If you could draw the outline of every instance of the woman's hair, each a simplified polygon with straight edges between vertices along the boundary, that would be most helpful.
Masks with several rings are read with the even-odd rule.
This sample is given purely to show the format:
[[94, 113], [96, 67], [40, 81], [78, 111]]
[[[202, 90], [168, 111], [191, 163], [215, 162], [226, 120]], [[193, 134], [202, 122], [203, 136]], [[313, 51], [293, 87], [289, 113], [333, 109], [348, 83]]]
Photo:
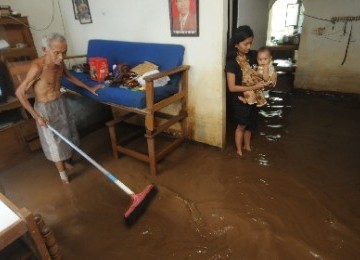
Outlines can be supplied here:
[[47, 35], [42, 38], [42, 44], [44, 48], [49, 49], [51, 48], [50, 43], [55, 40], [56, 41], [62, 42], [66, 42], [66, 40], [64, 36], [58, 33], [52, 33]]
[[254, 34], [251, 28], [247, 25], [242, 25], [244, 26], [240, 26], [233, 31], [229, 46], [228, 45], [228, 50], [227, 59], [231, 58], [235, 56], [236, 56], [237, 51], [235, 47], [235, 45], [247, 39], [247, 38], [254, 37]]

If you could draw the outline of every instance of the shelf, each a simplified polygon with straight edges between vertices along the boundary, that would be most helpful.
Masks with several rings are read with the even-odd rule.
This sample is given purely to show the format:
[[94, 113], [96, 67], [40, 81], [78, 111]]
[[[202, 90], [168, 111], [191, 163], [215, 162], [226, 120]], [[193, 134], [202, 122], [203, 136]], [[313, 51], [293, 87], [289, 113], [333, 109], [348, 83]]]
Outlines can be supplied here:
[[[26, 75], [29, 69], [30, 60], [37, 58], [37, 54], [30, 29], [27, 17], [0, 17], [0, 38], [6, 40], [10, 47], [6, 48], [0, 50], [0, 71], [2, 84], [7, 88], [8, 98], [6, 102], [0, 104], [0, 141], [2, 149], [0, 149], [0, 168], [9, 164], [12, 159], [22, 154], [24, 154], [39, 148], [37, 136], [36, 123], [33, 119], [30, 119], [28, 114], [20, 102], [15, 96], [15, 91]], [[26, 98], [30, 99], [34, 98], [31, 92]], [[27, 46], [22, 48], [17, 48], [18, 45]]]
[[26, 120], [21, 120], [16, 122], [12, 122], [1, 124], [0, 125], [0, 132], [7, 130], [11, 128], [16, 127], [24, 123], [25, 121]]
[[267, 46], [268, 48], [272, 50], [287, 51], [291, 51], [298, 50], [299, 45], [277, 45], [273, 46]]
[[32, 47], [26, 47], [24, 48], [9, 48], [0, 50], [0, 55], [3, 61], [4, 60], [13, 60], [18, 59], [19, 61], [22, 60], [31, 60], [36, 58], [37, 56], [36, 50]]
[[10, 96], [6, 102], [4, 103], [0, 103], [0, 113], [6, 111], [14, 109], [21, 107], [21, 104], [17, 98]]
[[[37, 57], [37, 52], [35, 48], [31, 32], [30, 33], [29, 25], [27, 17], [10, 18], [8, 17], [0, 17], [0, 37], [7, 41], [10, 47], [0, 50], [0, 57], [2, 61], [18, 61], [22, 60], [33, 59]], [[23, 44], [26, 48], [15, 48], [19, 44]]]
[[0, 25], [12, 25], [17, 24], [23, 26], [23, 24], [29, 25], [28, 24], [28, 20], [26, 16], [22, 16], [24, 17], [1, 17], [0, 21]]

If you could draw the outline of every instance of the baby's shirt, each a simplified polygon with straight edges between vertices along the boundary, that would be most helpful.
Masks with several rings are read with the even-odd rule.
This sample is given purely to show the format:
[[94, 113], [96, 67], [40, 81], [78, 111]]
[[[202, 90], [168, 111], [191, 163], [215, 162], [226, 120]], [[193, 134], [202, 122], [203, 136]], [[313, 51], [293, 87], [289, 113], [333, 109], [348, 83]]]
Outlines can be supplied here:
[[[269, 64], [268, 69], [268, 74], [270, 79], [274, 74], [275, 73], [276, 73], [274, 66], [271, 64]], [[256, 69], [259, 74], [262, 75], [264, 74], [264, 67], [260, 65], [258, 65]]]

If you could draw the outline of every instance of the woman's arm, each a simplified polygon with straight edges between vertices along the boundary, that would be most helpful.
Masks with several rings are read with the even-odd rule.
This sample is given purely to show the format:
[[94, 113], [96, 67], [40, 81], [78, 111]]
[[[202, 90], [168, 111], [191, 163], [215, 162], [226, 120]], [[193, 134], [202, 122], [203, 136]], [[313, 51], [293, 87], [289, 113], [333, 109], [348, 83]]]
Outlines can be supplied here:
[[262, 89], [270, 83], [268, 83], [263, 81], [259, 82], [255, 85], [251, 86], [240, 86], [235, 84], [235, 74], [233, 73], [227, 72], [226, 74], [228, 87], [230, 92], [242, 92], [251, 90], [255, 90]]

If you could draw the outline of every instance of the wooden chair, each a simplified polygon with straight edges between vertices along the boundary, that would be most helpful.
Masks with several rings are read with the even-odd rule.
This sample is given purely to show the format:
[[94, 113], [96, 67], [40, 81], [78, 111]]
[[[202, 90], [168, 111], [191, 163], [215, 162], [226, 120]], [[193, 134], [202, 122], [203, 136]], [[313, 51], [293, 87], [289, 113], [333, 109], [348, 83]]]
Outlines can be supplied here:
[[[188, 137], [187, 128], [187, 123], [188, 81], [188, 71], [190, 67], [187, 65], [182, 65], [172, 70], [163, 71], [155, 75], [152, 75], [145, 78], [146, 84], [146, 107], [142, 109], [128, 107], [111, 104], [111, 106], [128, 112], [124, 115], [106, 123], [109, 131], [114, 158], [119, 158], [119, 152], [133, 157], [149, 164], [150, 172], [153, 176], [157, 174], [157, 163], [182, 143]], [[145, 135], [147, 142], [147, 154], [125, 147], [124, 143], [133, 136], [129, 134], [128, 138], [122, 138], [121, 142], [119, 141], [120, 137], [116, 133], [116, 125], [136, 115], [141, 115], [145, 117]], [[177, 73], [181, 73], [180, 89], [178, 93], [166, 99], [156, 103], [154, 101], [154, 80], [166, 76], [172, 75]], [[175, 137], [172, 142], [160, 150], [156, 149], [155, 137], [161, 133], [166, 131], [176, 123], [180, 123], [180, 132], [179, 136]], [[167, 114], [160, 112], [161, 109], [178, 101], [182, 104], [180, 110], [176, 115]], [[156, 119], [158, 118], [163, 119], [161, 124], [156, 124]]]
[[[183, 64], [183, 60], [185, 49], [183, 45], [175, 44], [149, 43], [94, 39], [89, 41], [86, 58], [97, 57], [106, 58], [110, 66], [113, 65], [126, 64], [133, 68], [145, 62], [149, 62], [157, 66], [160, 72], [144, 78], [146, 86], [144, 91], [133, 91], [130, 89], [113, 86], [104, 88], [98, 91], [99, 96], [95, 96], [89, 92], [75, 86], [70, 82], [63, 78], [62, 85], [71, 92], [86, 96], [94, 100], [111, 106], [115, 110], [121, 110], [122, 114], [107, 123], [114, 157], [118, 158], [120, 154], [125, 154], [148, 163], [151, 174], [156, 175], [157, 171], [157, 163], [182, 143], [187, 137], [187, 129], [186, 120], [187, 116], [188, 88], [188, 73], [190, 66]], [[144, 116], [145, 135], [147, 143], [147, 152], [140, 152], [125, 145], [125, 141], [129, 141], [129, 137], [122, 141], [123, 136], [118, 135], [116, 129], [120, 123], [136, 115]], [[176, 124], [180, 124], [180, 132], [169, 145], [163, 148], [156, 146], [155, 138], [161, 133], [165, 132], [169, 132], [171, 127]], [[93, 86], [99, 83], [92, 81], [89, 76], [82, 73], [73, 73], [74, 76], [90, 86]], [[180, 103], [181, 107], [175, 115], [162, 112], [164, 108], [175, 103]], [[170, 83], [164, 87], [155, 88], [155, 80], [160, 79], [167, 76], [171, 77]], [[74, 58], [82, 57], [79, 55]], [[69, 57], [70, 60], [75, 57]], [[131, 134], [131, 138], [135, 137]]]

